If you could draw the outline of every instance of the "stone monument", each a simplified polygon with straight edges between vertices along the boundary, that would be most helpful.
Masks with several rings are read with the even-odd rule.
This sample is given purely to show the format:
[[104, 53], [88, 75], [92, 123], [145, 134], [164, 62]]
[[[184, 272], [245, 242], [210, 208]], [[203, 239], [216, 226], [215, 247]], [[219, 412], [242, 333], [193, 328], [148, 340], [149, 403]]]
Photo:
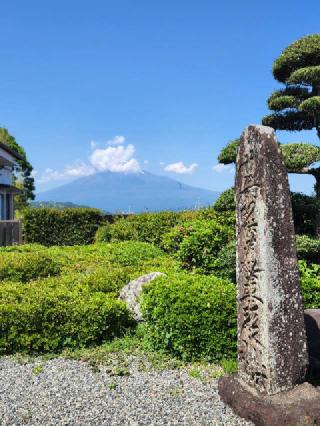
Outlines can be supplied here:
[[233, 408], [237, 414], [260, 425], [297, 425], [307, 421], [311, 424], [320, 424], [320, 391], [308, 384], [303, 384], [308, 365], [304, 320], [291, 205], [287, 173], [273, 129], [263, 126], [251, 126], [247, 128], [242, 135], [237, 160], [236, 189], [237, 221], [237, 279], [238, 293], [237, 297], [238, 319], [238, 373], [223, 377], [219, 383], [219, 392], [222, 399]]

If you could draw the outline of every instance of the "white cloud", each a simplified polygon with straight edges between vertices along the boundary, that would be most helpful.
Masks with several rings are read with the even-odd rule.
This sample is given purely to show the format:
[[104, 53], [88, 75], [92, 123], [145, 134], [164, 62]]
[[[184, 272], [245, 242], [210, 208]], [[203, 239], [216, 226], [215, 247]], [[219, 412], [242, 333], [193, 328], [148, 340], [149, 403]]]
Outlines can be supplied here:
[[90, 145], [92, 150], [96, 149], [100, 145], [120, 145], [124, 144], [126, 140], [125, 136], [119, 135], [115, 136], [112, 139], [108, 140], [105, 142], [104, 143], [93, 140], [90, 141]]
[[83, 162], [79, 162], [73, 165], [67, 165], [63, 171], [60, 171], [49, 168], [45, 169], [44, 173], [40, 177], [38, 180], [39, 183], [45, 183], [50, 181], [54, 181], [65, 180], [71, 178], [76, 178], [84, 176], [88, 176], [94, 174], [95, 172], [94, 168], [87, 164]]
[[127, 145], [129, 146], [108, 147], [104, 149], [95, 149], [90, 156], [89, 160], [91, 164], [96, 170], [101, 172], [104, 171], [134, 173], [140, 172], [141, 170], [139, 163], [133, 156], [135, 152], [135, 149], [133, 145]]
[[219, 163], [219, 164], [214, 165], [212, 168], [212, 170], [218, 173], [222, 173], [226, 172], [233, 173], [234, 171], [234, 165], [229, 164], [227, 165]]
[[96, 141], [92, 140], [91, 139], [90, 144], [92, 150], [96, 148], [98, 144], [97, 143]]
[[143, 163], [144, 165], [148, 165], [149, 163], [149, 161], [148, 160], [144, 160]]
[[98, 148], [98, 144], [95, 140], [90, 141], [91, 151], [92, 149], [88, 162], [79, 161], [72, 165], [68, 165], [61, 171], [47, 168], [37, 180], [42, 184], [51, 181], [70, 180], [84, 176], [88, 176], [100, 172], [108, 171], [112, 172], [133, 173], [137, 173], [142, 171], [139, 162], [134, 157], [135, 147], [130, 144], [124, 147], [125, 140], [125, 136], [115, 136], [114, 138], [106, 142], [106, 148]]
[[119, 136], [114, 136], [112, 139], [107, 141], [107, 145], [121, 145], [125, 143], [126, 138], [123, 136], [121, 135], [117, 135]]
[[180, 162], [174, 163], [168, 165], [163, 169], [166, 171], [175, 173], [180, 174], [190, 174], [190, 175], [194, 174], [197, 168], [198, 168], [198, 164], [196, 163], [191, 164], [190, 166], [186, 166], [181, 160]]
[[67, 166], [65, 169], [65, 173], [67, 176], [74, 177], [86, 176], [91, 175], [95, 173], [95, 170], [89, 165], [83, 162], [81, 162], [73, 166]]

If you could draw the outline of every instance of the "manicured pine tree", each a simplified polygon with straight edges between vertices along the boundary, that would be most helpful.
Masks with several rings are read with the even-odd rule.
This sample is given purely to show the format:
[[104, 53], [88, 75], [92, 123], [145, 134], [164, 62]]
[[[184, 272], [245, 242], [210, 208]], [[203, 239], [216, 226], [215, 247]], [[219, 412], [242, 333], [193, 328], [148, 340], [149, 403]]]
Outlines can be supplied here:
[[[268, 98], [268, 107], [273, 113], [263, 118], [262, 123], [277, 130], [299, 131], [316, 129], [320, 140], [320, 34], [315, 34], [303, 38], [288, 46], [273, 64], [273, 74], [276, 80], [285, 85], [282, 89], [276, 91]], [[316, 165], [320, 158], [320, 147], [306, 143], [291, 143], [281, 145], [281, 149], [284, 156], [285, 162], [289, 173], [308, 174], [315, 178], [315, 193], [318, 210], [315, 220], [315, 234], [320, 238], [320, 167]], [[218, 158], [220, 163], [227, 164], [235, 162], [239, 139], [235, 139], [228, 144], [221, 152]]]
[[284, 88], [276, 91], [269, 97], [268, 102], [269, 109], [274, 112], [270, 115], [264, 117], [262, 121], [264, 125], [270, 126], [278, 130], [284, 130], [295, 131], [316, 129], [320, 139], [320, 34], [314, 34], [296, 41], [286, 48], [273, 65], [273, 75], [276, 80], [285, 85]]
[[[268, 105], [273, 114], [271, 114], [263, 118], [262, 123], [278, 130], [298, 131], [316, 129], [319, 138], [320, 140], [320, 34], [314, 34], [300, 39], [288, 46], [273, 64], [273, 75], [276, 80], [285, 85], [284, 88], [276, 91], [268, 98]], [[312, 165], [319, 160], [317, 153], [312, 160], [311, 150], [316, 151], [307, 144], [301, 147], [300, 152], [292, 166], [292, 172], [308, 174], [314, 176], [315, 180], [315, 194], [319, 206], [316, 218], [316, 235], [320, 237], [320, 167]], [[290, 150], [294, 150], [294, 146], [286, 148], [290, 155]]]

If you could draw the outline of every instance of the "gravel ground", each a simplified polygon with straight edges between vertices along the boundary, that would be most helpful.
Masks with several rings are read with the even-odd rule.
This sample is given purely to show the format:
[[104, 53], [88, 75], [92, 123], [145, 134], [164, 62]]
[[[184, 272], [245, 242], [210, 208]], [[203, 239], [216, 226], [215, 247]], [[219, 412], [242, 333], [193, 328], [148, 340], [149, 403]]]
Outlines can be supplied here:
[[0, 425], [7, 425], [138, 425], [247, 425], [251, 424], [236, 416], [220, 401], [217, 390], [217, 379], [203, 381], [198, 378], [192, 378], [185, 369], [171, 370], [160, 372], [156, 370], [145, 372], [130, 368], [130, 375], [114, 376], [105, 367], [95, 372], [87, 363], [59, 358], [46, 361], [37, 361], [24, 364], [4, 356], [0, 361]]

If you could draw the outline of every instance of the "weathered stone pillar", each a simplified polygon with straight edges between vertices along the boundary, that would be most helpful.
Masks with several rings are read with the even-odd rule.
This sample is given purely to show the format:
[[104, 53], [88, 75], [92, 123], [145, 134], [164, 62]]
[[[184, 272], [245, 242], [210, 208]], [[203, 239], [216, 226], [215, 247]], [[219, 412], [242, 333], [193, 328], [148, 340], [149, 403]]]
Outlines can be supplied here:
[[[234, 408], [237, 413], [260, 424], [272, 424], [262, 418], [254, 417], [252, 413], [262, 416], [263, 409], [261, 405], [264, 401], [273, 414], [267, 418], [279, 421], [284, 414], [279, 412], [272, 407], [272, 395], [280, 395], [292, 390], [295, 386], [303, 381], [306, 373], [308, 362], [304, 321], [290, 195], [287, 173], [273, 129], [263, 126], [249, 126], [242, 135], [237, 160], [236, 191], [237, 221], [238, 347], [238, 375], [226, 377], [219, 382], [219, 389], [221, 397]], [[251, 401], [248, 407], [245, 400]], [[320, 399], [318, 412], [320, 417]]]
[[237, 271], [238, 293], [238, 349], [239, 375], [247, 383], [263, 393], [274, 394], [291, 388], [304, 379], [307, 366], [306, 340], [295, 239], [290, 196], [287, 174], [273, 130], [263, 126], [250, 126], [244, 132], [238, 155], [236, 183], [237, 225]]

